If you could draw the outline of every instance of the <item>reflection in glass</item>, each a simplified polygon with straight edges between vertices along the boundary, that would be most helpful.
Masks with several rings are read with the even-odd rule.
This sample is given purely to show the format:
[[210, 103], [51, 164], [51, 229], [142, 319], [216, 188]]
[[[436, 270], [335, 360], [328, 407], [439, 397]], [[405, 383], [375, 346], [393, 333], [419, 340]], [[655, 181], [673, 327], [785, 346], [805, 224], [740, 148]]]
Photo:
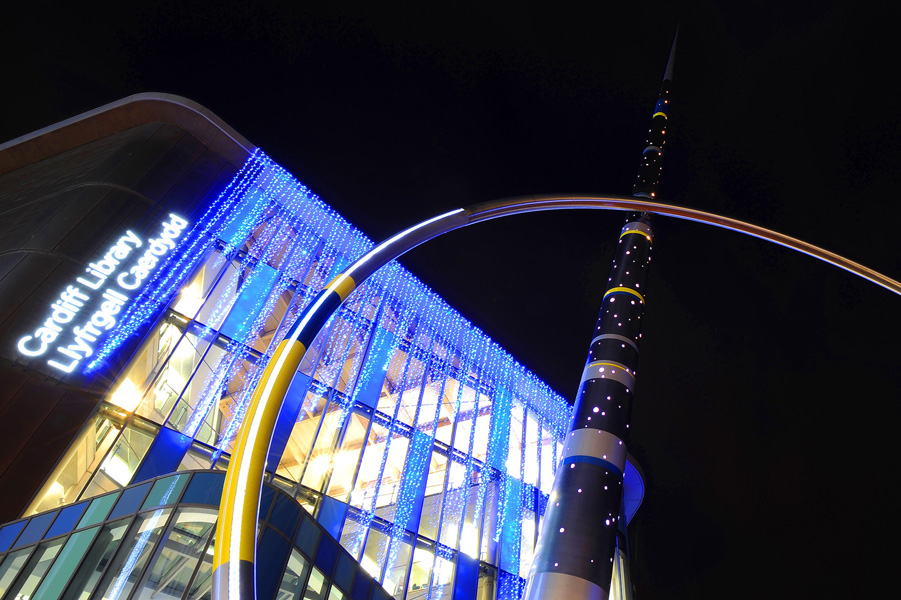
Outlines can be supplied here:
[[325, 600], [326, 596], [325, 594], [328, 583], [323, 575], [317, 568], [313, 567], [311, 571], [307, 586], [303, 596], [303, 600]]
[[24, 514], [28, 516], [76, 501], [87, 483], [96, 470], [120, 431], [112, 419], [107, 417], [107, 412], [101, 409], [87, 423], [53, 473], [47, 480], [37, 498]]
[[128, 485], [150, 446], [154, 438], [156, 428], [136, 417], [125, 429], [103, 461], [81, 498], [89, 498], [104, 493], [115, 490]]
[[127, 528], [128, 519], [123, 519], [104, 526], [88, 552], [82, 561], [80, 566], [62, 599], [63, 600], [85, 600], [89, 597], [113, 553], [116, 549]]
[[127, 534], [125, 543], [121, 545], [102, 580], [95, 595], [106, 600], [118, 600], [127, 598], [135, 584], [136, 584], [166, 525], [171, 509], [159, 509], [138, 516]]
[[284, 574], [276, 596], [276, 600], [294, 600], [300, 597], [309, 567], [309, 563], [296, 549], [292, 549], [288, 562], [286, 570]]
[[217, 511], [212, 509], [192, 508], [178, 510], [174, 525], [170, 531], [156, 560], [136, 600], [150, 600], [159, 596], [181, 598], [200, 558], [206, 547], [208, 539], [217, 518]]
[[8, 554], [0, 564], [0, 598], [7, 591], [24, 564], [33, 548], [29, 547]]
[[33, 596], [36, 589], [54, 561], [63, 544], [64, 538], [42, 543], [33, 554], [7, 593], [6, 598], [24, 600]]

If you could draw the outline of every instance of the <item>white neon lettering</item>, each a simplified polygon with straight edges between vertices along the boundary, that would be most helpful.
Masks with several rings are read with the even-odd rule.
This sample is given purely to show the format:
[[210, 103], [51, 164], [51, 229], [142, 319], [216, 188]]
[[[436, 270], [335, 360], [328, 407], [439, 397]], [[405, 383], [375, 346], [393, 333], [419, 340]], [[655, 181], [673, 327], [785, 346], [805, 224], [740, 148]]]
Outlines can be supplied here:
[[29, 341], [35, 339], [33, 336], [25, 336], [18, 341], [17, 348], [23, 355], [30, 356], [39, 356], [46, 352], [48, 345], [42, 341], [39, 349], [33, 350], [26, 345]]
[[[50, 346], [69, 330], [61, 345], [56, 346], [56, 351], [68, 360], [47, 360], [49, 365], [65, 373], [71, 373], [81, 361], [94, 353], [94, 346], [106, 332], [112, 330], [118, 322], [117, 316], [130, 299], [120, 290], [138, 290], [167, 254], [176, 247], [176, 241], [188, 225], [188, 221], [170, 213], [168, 220], [162, 223], [159, 236], [146, 240], [146, 249], [142, 255], [134, 257], [134, 250], [145, 246], [145, 242], [131, 230], [127, 231], [100, 257], [87, 264], [83, 273], [75, 278], [76, 285], [68, 285], [49, 306], [50, 315], [33, 333], [18, 340], [17, 347], [22, 355], [32, 357], [44, 355]], [[103, 289], [101, 295], [92, 297], [90, 292]], [[91, 313], [86, 317], [81, 316], [82, 311]], [[119, 283], [107, 287], [108, 281]]]

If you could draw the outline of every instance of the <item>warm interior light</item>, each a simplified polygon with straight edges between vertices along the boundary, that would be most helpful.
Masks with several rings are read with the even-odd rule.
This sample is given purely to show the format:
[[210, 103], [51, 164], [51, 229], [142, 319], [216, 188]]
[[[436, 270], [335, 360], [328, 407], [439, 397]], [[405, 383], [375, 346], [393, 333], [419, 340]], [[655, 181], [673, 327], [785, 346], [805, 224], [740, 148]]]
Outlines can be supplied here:
[[128, 377], [124, 379], [110, 399], [111, 403], [124, 409], [129, 412], [133, 412], [137, 407], [141, 400], [141, 395], [140, 391]]

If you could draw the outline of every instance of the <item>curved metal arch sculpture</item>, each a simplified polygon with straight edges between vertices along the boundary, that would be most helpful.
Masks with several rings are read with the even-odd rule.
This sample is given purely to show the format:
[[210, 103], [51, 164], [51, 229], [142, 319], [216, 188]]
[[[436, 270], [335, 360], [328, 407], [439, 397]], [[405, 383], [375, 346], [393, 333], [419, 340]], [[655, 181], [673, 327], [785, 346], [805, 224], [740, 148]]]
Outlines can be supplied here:
[[697, 210], [627, 196], [559, 195], [537, 195], [508, 198], [457, 209], [424, 221], [399, 233], [378, 245], [347, 268], [324, 288], [301, 314], [277, 348], [259, 380], [240, 430], [227, 472], [216, 529], [213, 584], [213, 600], [251, 600], [255, 598], [255, 576], [254, 567], [258, 510], [267, 454], [280, 409], [293, 377], [308, 348], [326, 322], [348, 296], [374, 272], [418, 245], [445, 233], [473, 224], [501, 217], [532, 212], [572, 209], [596, 209], [646, 212], [704, 223], [748, 235], [798, 251], [855, 274], [901, 296], [901, 283], [846, 258], [795, 238], [738, 220]]

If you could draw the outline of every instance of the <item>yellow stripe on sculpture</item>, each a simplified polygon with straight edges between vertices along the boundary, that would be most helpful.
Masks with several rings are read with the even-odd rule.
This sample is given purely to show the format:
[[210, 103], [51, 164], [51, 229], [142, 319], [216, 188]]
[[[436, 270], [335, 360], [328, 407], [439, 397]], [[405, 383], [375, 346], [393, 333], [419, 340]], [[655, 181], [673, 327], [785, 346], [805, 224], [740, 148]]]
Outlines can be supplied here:
[[[215, 542], [214, 569], [229, 562], [236, 568], [238, 561], [253, 562], [259, 500], [259, 483], [262, 479], [271, 436], [282, 402], [305, 351], [304, 345], [298, 341], [283, 340], [269, 362], [255, 389], [235, 446], [243, 449], [241, 468], [229, 468], [226, 477], [225, 490], [235, 489], [238, 493], [224, 497], [224, 508], [218, 521]], [[233, 516], [239, 517], [238, 531], [232, 529]]]
[[635, 290], [630, 288], [622, 287], [615, 287], [611, 288], [605, 293], [604, 298], [611, 294], [616, 293], [622, 292], [631, 294], [638, 298], [644, 304], [644, 299], [642, 295]]

